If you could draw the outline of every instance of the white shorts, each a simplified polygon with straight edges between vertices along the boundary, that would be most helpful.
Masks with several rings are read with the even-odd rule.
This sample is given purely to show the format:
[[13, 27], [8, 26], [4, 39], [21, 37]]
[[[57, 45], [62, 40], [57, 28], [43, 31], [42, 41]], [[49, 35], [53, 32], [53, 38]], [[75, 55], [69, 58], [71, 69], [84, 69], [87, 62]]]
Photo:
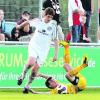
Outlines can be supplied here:
[[34, 44], [35, 45], [31, 44], [33, 45], [29, 44], [28, 51], [28, 55], [29, 57], [33, 57], [36, 58], [36, 61], [39, 66], [43, 64], [45, 61], [47, 57], [48, 54], [49, 53], [42, 50], [40, 50], [38, 46]]

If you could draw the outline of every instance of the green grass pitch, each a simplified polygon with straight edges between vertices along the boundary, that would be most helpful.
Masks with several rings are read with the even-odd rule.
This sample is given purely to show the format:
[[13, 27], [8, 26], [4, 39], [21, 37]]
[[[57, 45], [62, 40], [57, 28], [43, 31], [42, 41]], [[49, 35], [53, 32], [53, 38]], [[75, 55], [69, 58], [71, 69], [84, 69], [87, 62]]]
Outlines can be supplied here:
[[[47, 94], [34, 94], [28, 93], [30, 94], [24, 94], [22, 93], [22, 89], [0, 89], [0, 100], [100, 100], [100, 88], [90, 88], [92, 89], [87, 89], [77, 94], [65, 94], [61, 95], [59, 94], [55, 95]], [[42, 89], [34, 89], [40, 92], [43, 91], [41, 92], [45, 91], [44, 92], [48, 90]]]

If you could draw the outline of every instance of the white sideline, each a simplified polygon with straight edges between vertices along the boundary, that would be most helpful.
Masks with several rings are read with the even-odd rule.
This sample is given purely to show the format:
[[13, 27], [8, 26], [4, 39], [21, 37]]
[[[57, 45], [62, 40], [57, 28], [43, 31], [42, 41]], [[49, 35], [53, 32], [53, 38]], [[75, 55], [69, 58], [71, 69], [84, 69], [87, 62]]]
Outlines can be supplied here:
[[[15, 88], [13, 89], [24, 88], [22, 86], [20, 87], [21, 86], [18, 86], [14, 87], [0, 87], [0, 89], [1, 89], [5, 88], [3, 89], [9, 88], [10, 89]], [[87, 86], [87, 88], [100, 88], [100, 86]], [[42, 87], [30, 87], [33, 88], [47, 88], [44, 86]]]
[[[6, 45], [4, 44], [9, 45], [28, 45], [29, 42], [16, 41], [0, 41], [0, 46], [1, 44], [4, 45], [2, 44]], [[70, 43], [70, 46], [100, 46], [100, 43]], [[53, 45], [52, 43], [51, 45]]]

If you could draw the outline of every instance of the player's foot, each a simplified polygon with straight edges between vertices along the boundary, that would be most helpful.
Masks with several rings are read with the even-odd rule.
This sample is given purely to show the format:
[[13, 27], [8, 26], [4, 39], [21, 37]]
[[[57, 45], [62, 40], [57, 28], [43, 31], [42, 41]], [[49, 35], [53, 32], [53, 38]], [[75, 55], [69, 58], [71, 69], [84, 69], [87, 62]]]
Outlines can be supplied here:
[[88, 65], [88, 61], [86, 55], [83, 60], [83, 64], [86, 64], [86, 68]]
[[17, 84], [20, 85], [22, 84], [23, 79], [22, 78], [22, 74], [18, 79], [18, 80]]
[[28, 94], [29, 90], [29, 89], [25, 87], [23, 91], [24, 94]]

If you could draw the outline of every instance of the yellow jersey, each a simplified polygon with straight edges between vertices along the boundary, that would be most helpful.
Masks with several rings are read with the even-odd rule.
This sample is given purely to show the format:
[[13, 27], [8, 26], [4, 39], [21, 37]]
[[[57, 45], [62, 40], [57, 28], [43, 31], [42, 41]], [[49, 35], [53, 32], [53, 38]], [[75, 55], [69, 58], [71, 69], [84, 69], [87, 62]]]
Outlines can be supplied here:
[[53, 94], [75, 94], [76, 92], [76, 87], [74, 85], [70, 84], [65, 85], [63, 84], [59, 84], [55, 89], [51, 89], [50, 93]]
[[75, 75], [80, 78], [79, 79], [79, 80], [77, 85], [74, 85], [70, 83], [68, 84], [59, 84], [55, 89], [51, 89], [50, 93], [53, 94], [74, 94], [81, 90], [81, 91], [85, 89], [86, 87], [86, 81], [85, 77], [84, 77], [80, 74]]

